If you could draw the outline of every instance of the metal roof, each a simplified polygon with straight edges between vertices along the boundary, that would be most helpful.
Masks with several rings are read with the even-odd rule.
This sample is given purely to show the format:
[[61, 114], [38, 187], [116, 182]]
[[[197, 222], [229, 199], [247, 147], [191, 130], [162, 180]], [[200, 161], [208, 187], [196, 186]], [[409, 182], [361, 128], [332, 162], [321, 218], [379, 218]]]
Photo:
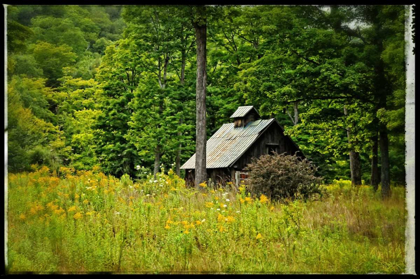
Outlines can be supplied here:
[[232, 118], [241, 117], [245, 117], [246, 114], [253, 109], [258, 113], [254, 107], [252, 106], [241, 106], [229, 117]]
[[[234, 123], [223, 124], [221, 128], [207, 141], [206, 150], [206, 169], [219, 168], [224, 168], [229, 167], [239, 159], [256, 140], [260, 135], [274, 120], [274, 118], [266, 120], [260, 119], [249, 123], [244, 127], [240, 127], [234, 128]], [[195, 154], [180, 168], [183, 169], [195, 169]]]

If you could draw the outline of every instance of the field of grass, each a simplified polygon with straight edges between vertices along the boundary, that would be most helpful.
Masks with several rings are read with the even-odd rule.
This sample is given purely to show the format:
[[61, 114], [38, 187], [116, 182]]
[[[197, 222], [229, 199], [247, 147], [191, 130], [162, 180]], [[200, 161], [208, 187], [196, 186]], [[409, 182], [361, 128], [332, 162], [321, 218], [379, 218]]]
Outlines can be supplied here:
[[200, 191], [185, 187], [184, 181], [170, 171], [167, 175], [159, 174], [155, 181], [151, 176], [141, 182], [135, 182], [124, 176], [119, 180], [96, 171], [74, 172], [70, 169], [62, 168], [59, 176], [53, 174], [45, 167], [32, 173], [8, 174], [8, 273], [32, 272], [37, 273], [77, 273], [100, 272], [125, 273], [403, 273], [405, 269], [405, 190], [401, 187], [392, 187], [392, 198], [382, 202], [380, 192], [375, 194], [369, 186], [351, 187], [347, 181], [338, 181], [332, 185], [325, 186], [326, 194], [315, 199], [273, 202], [264, 196], [252, 197], [243, 185], [237, 189], [230, 184], [223, 189], [213, 189], [205, 184]]

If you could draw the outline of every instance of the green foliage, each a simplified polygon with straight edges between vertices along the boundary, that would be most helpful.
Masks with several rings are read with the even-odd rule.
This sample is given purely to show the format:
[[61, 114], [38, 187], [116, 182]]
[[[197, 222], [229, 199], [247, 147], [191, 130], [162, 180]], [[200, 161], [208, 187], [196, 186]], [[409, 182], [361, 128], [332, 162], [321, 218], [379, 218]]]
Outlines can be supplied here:
[[[195, 151], [195, 80], [196, 70], [194, 25], [207, 21], [207, 135], [211, 136], [240, 105], [254, 105], [264, 118], [275, 117], [308, 158], [318, 167], [317, 174], [330, 181], [350, 176], [348, 154], [352, 149], [360, 154], [364, 179], [369, 179], [373, 140], [379, 129], [386, 129], [390, 140], [389, 148], [391, 180], [403, 182], [405, 177], [404, 168], [405, 84], [404, 37], [405, 11], [403, 6], [334, 6], [329, 9], [319, 6], [210, 6], [203, 10], [188, 6], [177, 6], [22, 5], [7, 7], [8, 41], [8, 85], [15, 92], [22, 92], [16, 104], [11, 104], [9, 141], [11, 155], [12, 169], [25, 169], [29, 164], [29, 151], [36, 146], [45, 147], [47, 142], [55, 138], [63, 164], [80, 169], [88, 169], [99, 163], [106, 172], [119, 176], [126, 172], [135, 177], [135, 166], [140, 165], [151, 171], [155, 163], [169, 169], [179, 158], [182, 165]], [[38, 129], [27, 129], [21, 118], [30, 123], [41, 121]], [[297, 124], [293, 116], [295, 106], [298, 113]]]

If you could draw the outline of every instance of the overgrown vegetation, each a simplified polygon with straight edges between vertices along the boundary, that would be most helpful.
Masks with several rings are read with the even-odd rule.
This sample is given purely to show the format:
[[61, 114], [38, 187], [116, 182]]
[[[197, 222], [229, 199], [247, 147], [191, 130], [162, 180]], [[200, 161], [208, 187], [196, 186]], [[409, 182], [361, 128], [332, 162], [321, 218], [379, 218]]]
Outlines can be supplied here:
[[305, 158], [305, 160], [295, 155], [281, 154], [274, 153], [262, 156], [258, 158], [253, 158], [252, 163], [247, 166], [249, 173], [249, 177], [250, 191], [257, 194], [264, 194], [274, 199], [293, 198], [298, 195], [302, 196], [306, 199], [315, 194], [322, 195], [322, 191], [319, 187], [323, 179], [315, 175], [316, 171], [316, 167]]
[[62, 273], [110, 272], [121, 273], [403, 273], [405, 267], [404, 256], [405, 208], [404, 187], [393, 187], [391, 198], [385, 201], [368, 186], [351, 187], [350, 181], [336, 181], [331, 185], [322, 185], [328, 193], [321, 199], [272, 201], [263, 195], [253, 196], [243, 184], [237, 189], [228, 184], [225, 189], [213, 189], [203, 183], [201, 191], [185, 187], [184, 182], [170, 170], [167, 174], [159, 173], [155, 181], [151, 174], [144, 180], [133, 182], [129, 176], [124, 176], [120, 179], [105, 175], [96, 168], [92, 171], [76, 171], [62, 167], [58, 175], [43, 167], [32, 173], [9, 174], [8, 255], [8, 269], [10, 273], [30, 272], [43, 273], [57, 272]]

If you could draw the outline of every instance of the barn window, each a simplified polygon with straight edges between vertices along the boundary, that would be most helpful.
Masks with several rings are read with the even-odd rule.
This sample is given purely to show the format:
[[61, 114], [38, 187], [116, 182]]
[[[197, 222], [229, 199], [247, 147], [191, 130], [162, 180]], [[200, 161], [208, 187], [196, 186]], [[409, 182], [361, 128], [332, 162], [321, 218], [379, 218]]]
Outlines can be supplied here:
[[274, 153], [278, 153], [279, 151], [279, 144], [275, 143], [267, 143], [266, 146], [266, 154], [273, 155]]

